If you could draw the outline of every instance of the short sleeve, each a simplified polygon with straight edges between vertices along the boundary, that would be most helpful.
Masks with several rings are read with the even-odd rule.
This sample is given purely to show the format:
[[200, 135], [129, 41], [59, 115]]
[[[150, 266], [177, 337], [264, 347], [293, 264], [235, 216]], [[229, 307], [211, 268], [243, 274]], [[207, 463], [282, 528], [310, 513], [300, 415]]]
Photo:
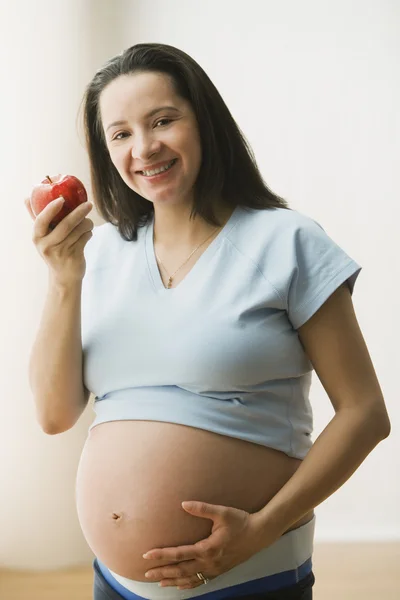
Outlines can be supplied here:
[[299, 328], [313, 315], [341, 284], [347, 281], [351, 294], [353, 294], [354, 286], [362, 267], [345, 252], [325, 231], [321, 225], [309, 217], [304, 216], [293, 233], [291, 253], [293, 251], [293, 266], [287, 290], [287, 311], [289, 320], [295, 329]]

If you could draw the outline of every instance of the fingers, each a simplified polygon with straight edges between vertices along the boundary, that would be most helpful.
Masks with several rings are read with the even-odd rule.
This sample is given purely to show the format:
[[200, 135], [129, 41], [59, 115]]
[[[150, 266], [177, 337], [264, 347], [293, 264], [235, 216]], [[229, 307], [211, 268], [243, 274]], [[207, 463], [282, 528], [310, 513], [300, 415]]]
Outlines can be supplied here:
[[31, 207], [30, 211], [34, 218], [35, 222], [33, 234], [33, 241], [45, 236], [48, 232], [51, 222], [56, 215], [61, 209], [63, 205], [63, 203], [59, 197], [49, 203], [39, 214], [35, 216]]
[[[29, 197], [24, 199], [24, 203], [27, 210], [31, 216], [32, 220], [36, 222], [36, 216], [32, 209], [31, 203], [31, 199]], [[57, 202], [60, 198], [57, 198], [51, 202], [45, 207], [52, 205], [56, 202], [58, 203], [60, 209], [63, 204], [62, 202]], [[44, 208], [42, 212], [44, 212], [45, 209]], [[57, 212], [53, 213], [56, 214], [56, 213]], [[53, 214], [52, 217], [54, 216]]]
[[28, 197], [24, 199], [24, 203], [30, 215], [33, 220], [34, 222], [36, 218], [36, 217], [33, 212], [30, 201], [30, 198]]
[[[60, 241], [66, 238], [71, 232], [86, 216], [92, 209], [93, 205], [88, 201], [79, 205], [62, 219], [52, 230], [51, 235], [56, 234], [57, 240]], [[35, 218], [35, 223], [33, 235], [33, 241], [38, 240], [48, 234], [51, 222], [63, 206], [63, 202], [59, 199], [56, 199], [48, 204]]]

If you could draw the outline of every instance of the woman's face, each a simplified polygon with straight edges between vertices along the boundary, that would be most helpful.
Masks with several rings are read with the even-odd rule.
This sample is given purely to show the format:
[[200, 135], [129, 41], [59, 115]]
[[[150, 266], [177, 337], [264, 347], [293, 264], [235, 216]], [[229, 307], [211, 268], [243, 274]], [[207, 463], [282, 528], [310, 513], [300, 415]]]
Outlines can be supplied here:
[[[151, 202], [175, 204], [187, 203], [191, 205], [193, 201], [192, 191], [201, 165], [201, 148], [197, 122], [191, 105], [185, 100], [176, 95], [169, 77], [161, 73], [147, 72], [120, 76], [111, 82], [100, 94], [100, 114], [107, 146], [112, 161], [124, 182], [133, 190]], [[169, 164], [175, 158], [175, 165], [160, 176], [148, 176], [142, 170]]]

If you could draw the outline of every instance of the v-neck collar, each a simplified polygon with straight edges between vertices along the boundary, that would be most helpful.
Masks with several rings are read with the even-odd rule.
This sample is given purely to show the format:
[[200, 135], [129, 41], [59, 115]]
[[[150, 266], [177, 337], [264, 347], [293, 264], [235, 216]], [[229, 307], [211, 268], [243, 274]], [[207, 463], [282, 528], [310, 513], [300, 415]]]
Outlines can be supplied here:
[[155, 289], [157, 293], [170, 295], [178, 293], [185, 288], [195, 276], [199, 278], [204, 270], [208, 261], [222, 243], [225, 237], [234, 226], [238, 220], [241, 214], [241, 206], [236, 206], [228, 220], [217, 235], [197, 260], [191, 269], [179, 283], [176, 287], [170, 288], [165, 287], [160, 274], [155, 254], [153, 241], [154, 225], [154, 215], [146, 226], [145, 237], [145, 250], [148, 269]]

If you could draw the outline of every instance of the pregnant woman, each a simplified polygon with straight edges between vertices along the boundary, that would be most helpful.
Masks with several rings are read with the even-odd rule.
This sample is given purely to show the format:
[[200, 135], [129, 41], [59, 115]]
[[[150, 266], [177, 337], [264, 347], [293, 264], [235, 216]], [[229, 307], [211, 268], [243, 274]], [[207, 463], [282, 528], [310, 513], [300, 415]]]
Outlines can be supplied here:
[[[75, 425], [93, 392], [95, 413], [79, 464], [76, 485], [77, 510], [82, 530], [94, 555], [94, 599], [171, 600], [198, 597], [213, 600], [244, 598], [279, 600], [311, 600], [314, 580], [312, 558], [316, 508], [349, 478], [378, 443], [389, 435], [390, 425], [382, 393], [350, 299], [361, 267], [341, 249], [315, 220], [292, 209], [265, 185], [247, 142], [210, 79], [192, 57], [169, 45], [140, 43], [107, 62], [88, 85], [84, 100], [84, 115], [95, 205], [105, 223], [95, 228], [87, 216], [93, 206], [88, 202], [77, 208], [50, 231], [48, 225], [61, 205], [56, 200], [35, 219], [33, 241], [50, 268], [48, 299], [30, 361], [30, 378], [41, 428], [54, 435]], [[336, 413], [320, 436], [312, 443], [312, 413], [309, 397], [312, 371], [317, 372]]]

